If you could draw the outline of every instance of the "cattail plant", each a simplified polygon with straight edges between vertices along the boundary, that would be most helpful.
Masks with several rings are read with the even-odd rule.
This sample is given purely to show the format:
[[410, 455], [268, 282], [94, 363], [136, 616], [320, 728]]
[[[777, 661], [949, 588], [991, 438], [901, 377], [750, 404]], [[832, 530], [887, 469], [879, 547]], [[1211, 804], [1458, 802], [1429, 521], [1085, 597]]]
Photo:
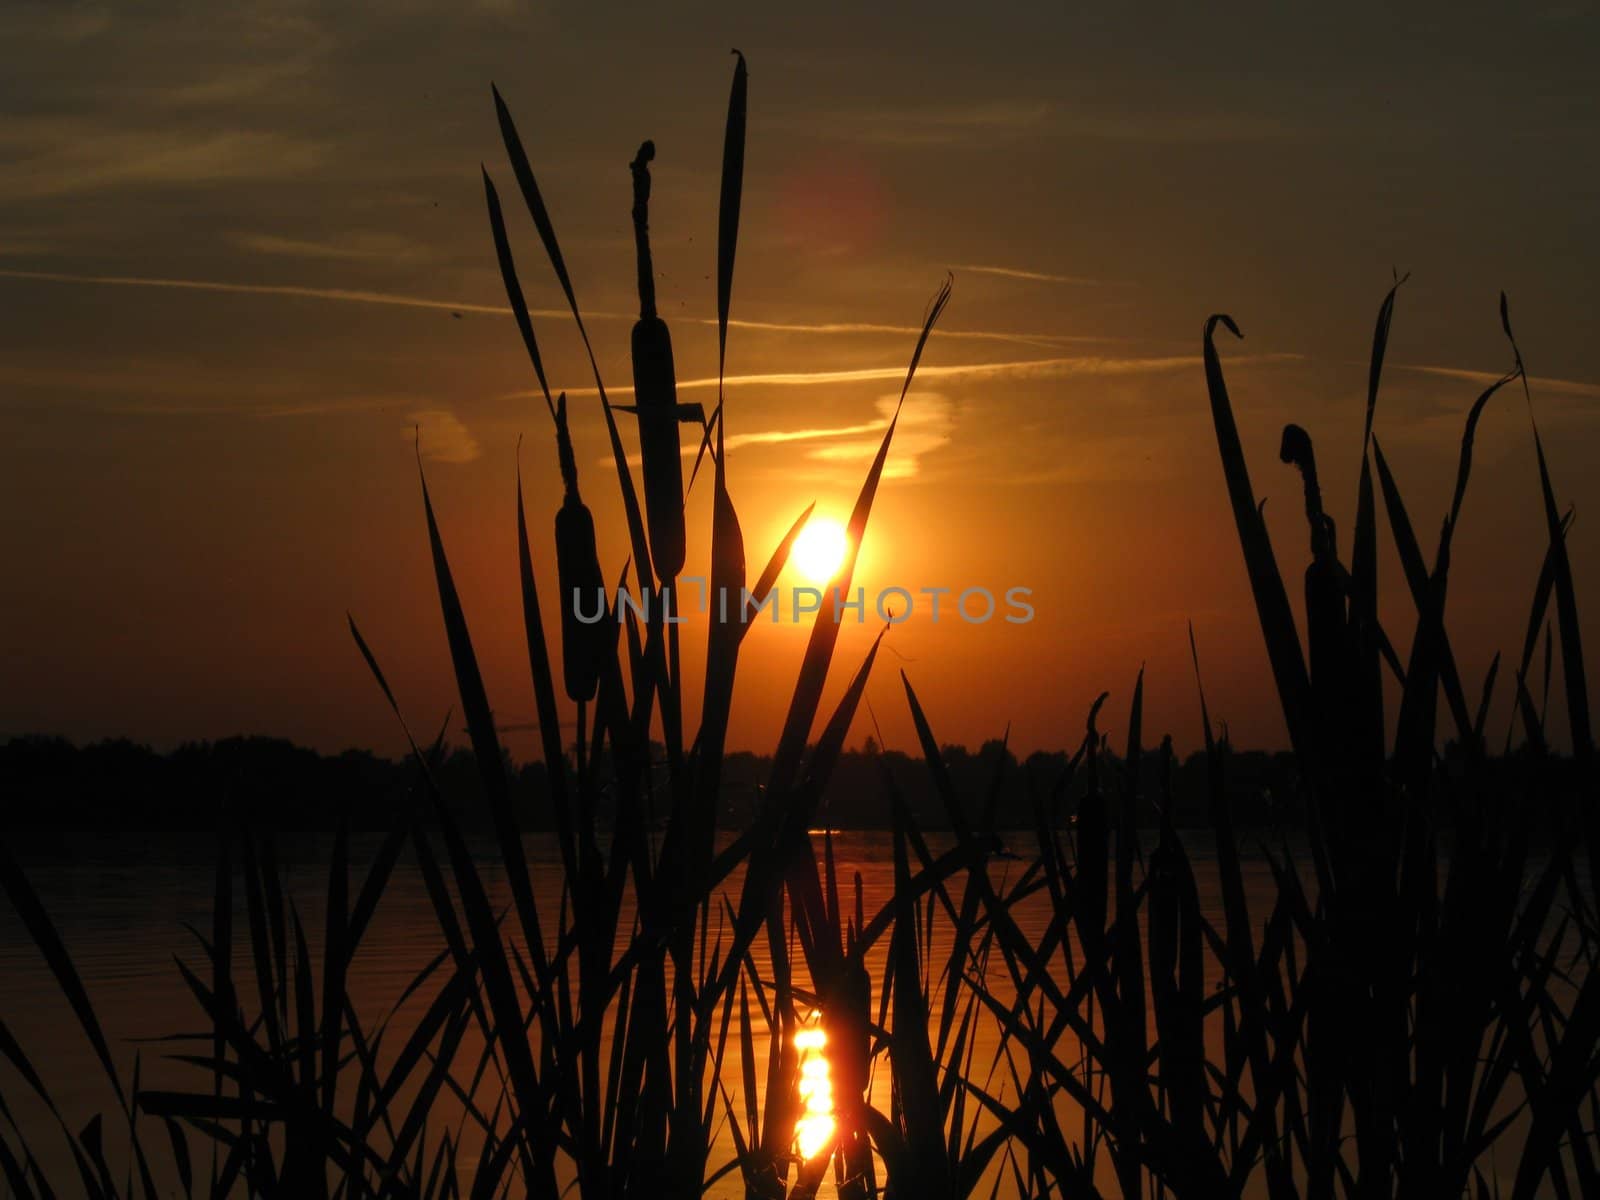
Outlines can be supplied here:
[[[1491, 1195], [1496, 1166], [1512, 1197], [1600, 1195], [1600, 976], [1594, 975], [1597, 810], [1590, 804], [1542, 851], [1534, 805], [1556, 768], [1528, 676], [1550, 605], [1556, 608], [1581, 797], [1593, 797], [1588, 709], [1566, 532], [1535, 430], [1548, 543], [1515, 682], [1527, 750], [1508, 784], [1477, 768], [1458, 791], [1437, 768], [1432, 719], [1441, 690], [1467, 745], [1480, 748], [1493, 671], [1473, 721], [1443, 631], [1445, 580], [1480, 410], [1523, 364], [1484, 393], [1467, 419], [1456, 491], [1431, 571], [1371, 427], [1394, 290], [1378, 315], [1350, 571], [1341, 565], [1308, 434], [1286, 427], [1280, 456], [1302, 473], [1312, 549], [1306, 581], [1310, 668], [1249, 478], [1213, 337], [1219, 316], [1204, 331], [1205, 375], [1234, 521], [1307, 801], [1311, 880], [1285, 844], [1265, 849], [1262, 891], [1247, 886], [1244, 837], [1229, 807], [1229, 747], [1199, 695], [1211, 844], [1194, 857], [1178, 829], [1168, 742], [1156, 841], [1147, 860], [1139, 835], [1144, 673], [1134, 683], [1121, 770], [1096, 724], [1104, 694], [1053, 788], [1031, 796], [1036, 853], [1012, 872], [992, 855], [1003, 756], [975, 827], [925, 710], [902, 674], [912, 725], [955, 845], [935, 855], [886, 764], [879, 762], [892, 820], [893, 893], [876, 914], [842, 906], [832, 837], [809, 832], [869, 682], [880, 634], [829, 715], [821, 709], [840, 624], [825, 608], [816, 616], [755, 822], [726, 844], [717, 838], [721, 764], [748, 610], [710, 630], [699, 730], [679, 747], [680, 676], [658, 614], [642, 639], [631, 625], [624, 673], [562, 396], [552, 400], [493, 185], [483, 177], [505, 290], [555, 429], [563, 498], [554, 523], [564, 693], [578, 708], [577, 780], [567, 779], [554, 680], [518, 485], [519, 568], [528, 652], [562, 858], [558, 908], [541, 913], [489, 700], [425, 481], [423, 507], [451, 662], [512, 904], [503, 912], [432, 770], [442, 746], [413, 747], [421, 802], [385, 842], [353, 899], [346, 832], [333, 841], [319, 970], [267, 843], [229, 827], [218, 861], [214, 921], [197, 969], [179, 964], [206, 1020], [183, 1063], [204, 1073], [185, 1092], [124, 1088], [83, 984], [28, 880], [0, 842], [0, 892], [10, 898], [117, 1093], [133, 1159], [125, 1186], [107, 1166], [99, 1118], [75, 1135], [3, 1023], [0, 1053], [56, 1117], [78, 1175], [53, 1182], [0, 1096], [0, 1195], [167, 1195], [174, 1174], [188, 1196], [699, 1196], [736, 1173], [755, 1200], [810, 1198], [832, 1170], [840, 1197], [1268, 1196], [1272, 1199]], [[700, 411], [677, 403], [669, 334], [656, 309], [648, 235], [649, 141], [631, 164], [640, 307], [632, 343], [647, 520], [544, 201], [499, 92], [495, 106], [516, 180], [590, 357], [639, 585], [668, 594], [686, 556], [677, 424]], [[406, 1032], [355, 1009], [350, 964], [408, 840], [438, 926], [439, 956], [407, 986], [427, 1010]], [[718, 371], [724, 369], [743, 170], [746, 73], [740, 58], [728, 104], [718, 236]], [[729, 489], [722, 387], [701, 448], [712, 455], [711, 581], [737, 596], [747, 580], [744, 539]], [[1419, 621], [1405, 668], [1377, 622], [1375, 475]], [[849, 555], [834, 585], [847, 589], [896, 428], [891, 419], [851, 513]], [[1395, 759], [1382, 747], [1381, 663], [1403, 688]], [[756, 579], [757, 604], [776, 586], [804, 513]], [[668, 748], [664, 777], [643, 753], [658, 704]], [[166, 1173], [139, 1121], [164, 1121], [176, 1166]], [[352, 619], [352, 638], [397, 718], [401, 708]], [[927, 312], [901, 401], [950, 289]], [[770, 1049], [763, 1087], [756, 1054], [761, 1023]], [[596, 816], [603, 790], [615, 816], [608, 830]], [[723, 1129], [734, 1154], [711, 1161]], [[1452, 813], [1447, 855], [1436, 821]], [[232, 928], [236, 894], [249, 930]]]
[[[569, 699], [582, 703], [594, 698], [606, 649], [607, 628], [604, 578], [599, 565], [593, 519], [580, 494], [577, 468], [567, 420], [566, 395], [562, 392], [556, 407], [557, 445], [564, 495], [554, 520], [558, 578], [562, 605], [561, 618], [564, 682]], [[599, 612], [587, 620], [579, 614], [592, 601]]]
[[640, 312], [631, 334], [632, 363], [651, 559], [658, 578], [665, 585], [681, 572], [685, 558], [685, 539], [679, 423], [672, 345], [668, 328], [657, 312], [648, 223], [648, 207], [651, 188], [649, 165], [656, 153], [652, 140], [643, 142], [630, 166], [633, 180], [632, 216], [636, 248], [638, 289]]

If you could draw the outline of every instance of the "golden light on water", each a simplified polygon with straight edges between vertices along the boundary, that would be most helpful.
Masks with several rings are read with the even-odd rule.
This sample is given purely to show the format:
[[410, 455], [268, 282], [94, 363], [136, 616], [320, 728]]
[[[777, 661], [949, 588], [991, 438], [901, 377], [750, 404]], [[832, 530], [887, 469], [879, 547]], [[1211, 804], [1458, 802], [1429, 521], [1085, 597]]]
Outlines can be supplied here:
[[803, 1159], [811, 1159], [826, 1151], [832, 1143], [836, 1131], [829, 1063], [826, 1053], [827, 1036], [821, 1028], [812, 1026], [798, 1031], [794, 1038], [795, 1049], [800, 1053], [800, 1075], [798, 1087], [802, 1111], [796, 1123], [795, 1138], [799, 1153]]
[[842, 564], [848, 547], [847, 530], [837, 521], [829, 517], [813, 516], [806, 524], [796, 538], [791, 550], [791, 560], [805, 578], [819, 585], [829, 582]]

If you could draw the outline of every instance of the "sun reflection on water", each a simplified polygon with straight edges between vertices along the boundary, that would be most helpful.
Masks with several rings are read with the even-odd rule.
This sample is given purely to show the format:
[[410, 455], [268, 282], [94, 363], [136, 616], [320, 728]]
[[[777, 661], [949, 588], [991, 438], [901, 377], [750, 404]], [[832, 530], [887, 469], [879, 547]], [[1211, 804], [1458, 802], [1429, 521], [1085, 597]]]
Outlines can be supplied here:
[[794, 1045], [800, 1056], [799, 1094], [802, 1110], [795, 1127], [795, 1139], [800, 1157], [809, 1160], [826, 1151], [832, 1143], [836, 1128], [834, 1114], [829, 1062], [826, 1053], [827, 1036], [821, 1026], [808, 1026], [795, 1033]]

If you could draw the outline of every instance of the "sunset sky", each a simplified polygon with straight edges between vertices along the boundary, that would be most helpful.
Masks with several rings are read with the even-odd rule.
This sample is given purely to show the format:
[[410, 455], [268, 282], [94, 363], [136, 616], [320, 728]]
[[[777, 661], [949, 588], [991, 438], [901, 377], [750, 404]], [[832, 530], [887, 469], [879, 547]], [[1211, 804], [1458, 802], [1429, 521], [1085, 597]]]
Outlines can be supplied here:
[[[1072, 745], [1099, 691], [1120, 724], [1136, 672], [1147, 666], [1147, 729], [1194, 747], [1200, 725], [1185, 627], [1194, 621], [1210, 707], [1243, 746], [1284, 741], [1226, 497], [1199, 360], [1203, 319], [1228, 311], [1247, 336], [1222, 347], [1255, 482], [1295, 601], [1308, 550], [1298, 477], [1276, 459], [1285, 420], [1308, 427], [1347, 556], [1373, 318], [1396, 269], [1412, 276], [1401, 290], [1376, 427], [1431, 558], [1471, 400], [1511, 362], [1495, 306], [1508, 291], [1560, 504], [1577, 506], [1572, 546], [1592, 679], [1600, 637], [1600, 340], [1600, 91], [1594, 83], [1600, 16], [1589, 3], [1447, 8], [1405, 17], [1352, 6], [1144, 11], [1078, 4], [865, 6], [467, 4], [99, 5], [21, 1], [0, 7], [0, 730], [173, 743], [250, 732], [396, 753], [402, 741], [344, 626], [355, 614], [415, 727], [432, 729], [456, 700], [429, 561], [412, 441], [414, 426], [497, 716], [510, 726], [533, 718], [515, 570], [514, 484], [518, 435], [536, 560], [555, 603], [551, 523], [561, 494], [549, 421], [505, 303], [484, 213], [479, 162], [502, 184], [514, 246], [553, 384], [569, 391], [580, 470], [612, 578], [627, 554], [615, 480], [582, 347], [511, 181], [489, 97], [493, 80], [511, 105], [549, 204], [609, 387], [629, 383], [628, 332], [636, 313], [628, 163], [644, 137], [657, 143], [651, 219], [662, 314], [672, 327], [682, 399], [714, 403], [715, 310], [716, 176], [735, 45], [750, 61], [749, 151], [728, 360], [728, 470], [753, 576], [804, 505], [843, 519], [875, 449], [928, 302], [949, 270], [955, 291], [907, 403], [864, 549], [861, 586], [1032, 588], [1036, 619], [1027, 625], [910, 621], [891, 632], [867, 699], [889, 745], [912, 748], [898, 670], [910, 675], [941, 738], [974, 745], [1007, 729], [1019, 751]], [[1496, 649], [1517, 655], [1545, 539], [1526, 401], [1508, 389], [1485, 413], [1453, 569], [1448, 623], [1472, 698]], [[745, 644], [731, 744], [771, 750], [804, 644], [803, 627], [759, 627]], [[1414, 621], [1382, 521], [1385, 624], [1404, 652]], [[858, 663], [876, 629], [850, 624], [841, 639], [829, 695]], [[706, 563], [709, 490], [689, 497], [690, 571]], [[702, 638], [688, 637], [692, 708]]]

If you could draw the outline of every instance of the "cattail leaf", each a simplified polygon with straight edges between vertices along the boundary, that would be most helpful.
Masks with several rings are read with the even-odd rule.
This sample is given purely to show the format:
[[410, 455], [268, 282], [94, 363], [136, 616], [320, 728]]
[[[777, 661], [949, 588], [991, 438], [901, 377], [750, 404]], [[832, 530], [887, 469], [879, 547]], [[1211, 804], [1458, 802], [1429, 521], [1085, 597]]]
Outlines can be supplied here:
[[553, 676], [528, 538], [519, 456], [516, 485], [516, 503], [519, 573], [525, 636], [548, 787], [564, 861], [570, 879], [576, 875], [576, 857], [568, 807], [566, 768]]
[[[424, 478], [421, 485], [440, 601], [463, 710], [500, 845], [501, 854], [527, 945], [541, 979], [547, 970], [546, 953], [528, 873], [524, 849], [510, 809], [509, 794], [498, 738]], [[466, 844], [451, 820], [442, 823], [495, 1022], [502, 1030], [521, 1029], [524, 1020], [494, 917]], [[513, 1083], [525, 1116], [541, 1111], [545, 1106], [529, 1048], [522, 1037], [502, 1038]], [[440, 802], [435, 811], [443, 817], [447, 811]]]
[[1534, 437], [1539, 466], [1542, 496], [1550, 547], [1558, 626], [1560, 633], [1563, 679], [1565, 686], [1570, 733], [1575, 757], [1588, 769], [1593, 753], [1592, 731], [1579, 619], [1572, 573], [1561, 521], [1555, 503], [1548, 467], [1541, 440], [1535, 428]]
[[1376, 320], [1369, 370], [1368, 391], [1358, 488], [1358, 499], [1351, 554], [1349, 623], [1353, 634], [1356, 657], [1345, 702], [1355, 707], [1350, 719], [1369, 771], [1381, 765], [1383, 753], [1383, 696], [1379, 661], [1381, 632], [1378, 627], [1377, 597], [1378, 587], [1375, 504], [1369, 454], [1377, 398], [1397, 292], [1405, 278], [1398, 278], [1386, 295]]
[[1457, 475], [1452, 498], [1448, 528], [1452, 535], [1458, 524], [1470, 473], [1472, 454], [1477, 426], [1487, 402], [1501, 389], [1518, 377], [1516, 371], [1511, 371], [1502, 376], [1480, 394], [1470, 409], [1461, 440]]
[[894, 925], [889, 952], [894, 964], [894, 1024], [889, 1056], [900, 1105], [904, 1135], [909, 1155], [905, 1165], [911, 1171], [910, 1178], [891, 1178], [889, 1186], [899, 1193], [931, 1197], [949, 1194], [948, 1163], [943, 1147], [943, 1127], [938, 1104], [938, 1087], [928, 1034], [928, 1013], [920, 982], [916, 914], [907, 859], [905, 829], [910, 817], [897, 793], [892, 803], [892, 838], [894, 858]]
[[1543, 446], [1532, 412], [1531, 390], [1526, 369], [1511, 326], [1506, 295], [1501, 292], [1500, 309], [1503, 330], [1513, 350], [1516, 372], [1521, 379], [1528, 405], [1540, 475], [1541, 490], [1548, 538], [1562, 647], [1563, 674], [1574, 755], [1588, 774], [1593, 754], [1593, 738], [1579, 621], [1572, 572]]
[[0, 889], [6, 893], [23, 927], [47, 966], [112, 1086], [121, 1108], [127, 1110], [127, 1099], [107, 1042], [87, 991], [67, 949], [35, 890], [5, 844], [0, 839]]
[[317, 1039], [321, 1053], [321, 1095], [323, 1108], [331, 1114], [337, 1079], [342, 1019], [346, 1003], [346, 980], [351, 951], [347, 944], [348, 922], [348, 887], [349, 823], [347, 810], [341, 813], [329, 861], [324, 917], [322, 1013]]
[[[1442, 688], [1463, 745], [1471, 745], [1473, 725], [1442, 616], [1442, 576], [1428, 572], [1397, 483], [1385, 459], [1378, 438], [1372, 438], [1372, 451], [1395, 545], [1419, 617], [1402, 695], [1400, 728], [1409, 732], [1406, 739], [1414, 761], [1425, 761], [1432, 750], [1433, 690]], [[1449, 538], [1441, 534], [1440, 562], [1448, 569]]]
[[1474, 739], [1478, 744], [1482, 745], [1487, 717], [1494, 691], [1501, 655], [1497, 650], [1492, 659], [1482, 688], [1480, 702], [1474, 722]]
[[787, 793], [793, 783], [815, 717], [841, 623], [841, 615], [832, 600], [848, 590], [900, 412], [929, 336], [950, 297], [951, 281], [948, 277], [930, 306], [917, 341], [897, 405], [857, 499], [847, 527], [847, 549], [843, 562], [825, 590], [825, 599], [814, 620], [799, 675], [773, 761], [768, 789], [778, 795]]
[[641, 590], [649, 587], [651, 582], [651, 564], [645, 525], [612, 410], [551, 220], [514, 122], [497, 88], [491, 87], [503, 142], [531, 217], [580, 333], [600, 397], [619, 481], [635, 564]]
[[1264, 523], [1258, 510], [1214, 339], [1215, 327], [1220, 323], [1237, 337], [1242, 337], [1233, 320], [1223, 313], [1208, 318], [1203, 333], [1204, 365], [1214, 425], [1235, 522], [1289, 737], [1302, 761], [1314, 762], [1315, 751], [1309, 679], [1292, 613]]
[[483, 168], [482, 173], [489, 219], [499, 267], [509, 303], [552, 419], [555, 415], [551, 393], [527, 306], [516, 272], [514, 258], [510, 245], [497, 192], [487, 170]]
[[469, 735], [524, 934], [537, 971], [544, 975], [546, 952], [520, 834], [513, 816], [502, 751], [460, 600], [453, 579], [425, 479], [419, 468], [429, 540], [447, 640]]
[[[742, 196], [748, 83], [745, 59], [739, 51], [733, 50], [737, 60], [730, 94], [725, 129], [718, 220], [717, 300], [719, 339], [719, 379], [725, 372], [727, 331]], [[719, 410], [721, 402], [719, 385]]]
[[794, 542], [810, 518], [815, 508], [814, 500], [798, 517], [775, 549], [751, 592], [751, 607], [747, 611], [747, 623], [754, 610], [765, 603], [788, 561]]

